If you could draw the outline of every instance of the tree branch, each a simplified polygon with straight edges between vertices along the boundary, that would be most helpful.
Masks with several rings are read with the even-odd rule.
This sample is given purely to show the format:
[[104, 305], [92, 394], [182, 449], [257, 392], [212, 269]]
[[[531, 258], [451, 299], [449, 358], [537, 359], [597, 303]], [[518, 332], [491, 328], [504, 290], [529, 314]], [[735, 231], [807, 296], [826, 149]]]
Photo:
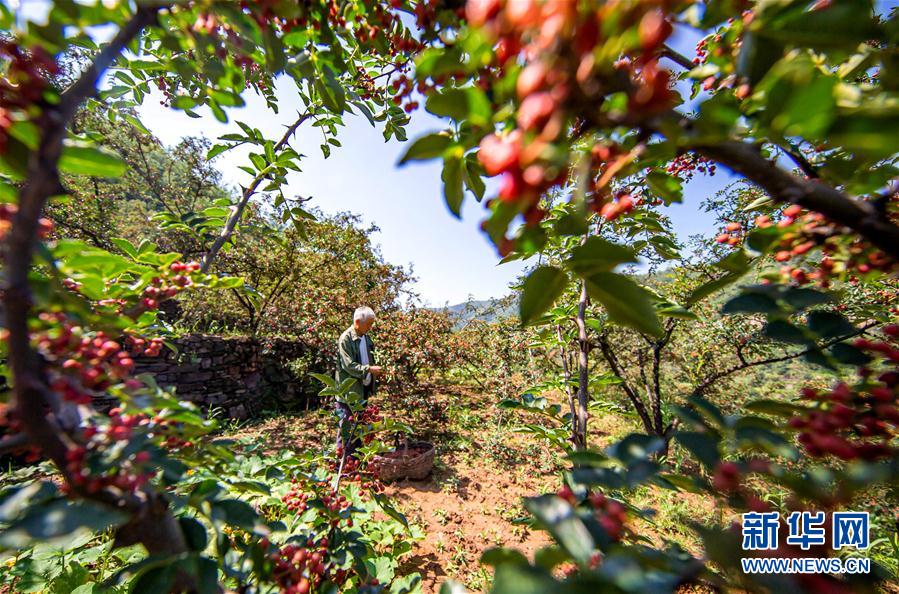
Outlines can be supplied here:
[[[738, 140], [730, 140], [712, 144], [696, 143], [682, 148], [694, 151], [729, 168], [764, 189], [773, 200], [781, 203], [796, 204], [806, 209], [820, 213], [833, 222], [851, 229], [882, 250], [894, 260], [899, 261], [899, 226], [893, 223], [875, 203], [851, 198], [842, 192], [816, 179], [804, 179], [782, 169], [773, 161], [766, 159], [755, 144]], [[662, 115], [654, 122], [628, 115], [621, 117], [611, 116], [595, 108], [595, 98], [583, 97], [592, 108], [582, 113], [595, 126], [601, 128], [613, 128], [619, 126], [637, 127], [645, 133], [662, 134], [667, 125], [679, 125], [689, 135], [691, 121], [682, 114], [672, 111]]]
[[745, 359], [739, 364], [722, 371], [710, 375], [694, 388], [692, 395], [697, 396], [701, 395], [715, 382], [735, 373], [749, 368], [787, 361], [801, 357], [815, 350], [819, 350], [824, 349], [844, 341], [860, 334], [871, 328], [881, 324], [878, 322], [869, 322], [853, 332], [837, 338], [828, 341], [820, 345], [816, 345], [792, 354], [746, 362]]
[[653, 424], [644, 404], [632, 387], [628, 383], [623, 371], [608, 342], [606, 336], [601, 334], [598, 339], [600, 350], [615, 375], [622, 380], [620, 385], [630, 400], [634, 408], [641, 420], [647, 433], [652, 433]]
[[899, 228], [880, 213], [874, 204], [863, 200], [854, 200], [841, 192], [817, 180], [805, 180], [785, 171], [764, 157], [754, 145], [737, 141], [726, 141], [715, 145], [699, 145], [692, 147], [705, 156], [716, 161], [749, 179], [761, 187], [776, 201], [799, 205], [809, 210], [821, 213], [831, 221], [850, 228], [899, 262]]
[[[230, 240], [243, 215], [244, 210], [259, 186], [267, 175], [260, 172], [244, 190], [240, 199], [236, 205], [232, 207], [232, 211], [222, 231], [203, 258], [200, 271], [207, 274], [220, 249]], [[285, 133], [279, 141], [273, 148], [276, 153], [289, 143], [290, 139], [304, 122], [312, 116], [311, 110], [307, 110], [292, 124], [288, 127]]]
[[819, 179], [820, 176], [814, 167], [806, 158], [797, 147], [788, 144], [787, 146], [777, 145], [800, 169], [809, 179]]
[[[54, 413], [59, 397], [48, 389], [40, 356], [31, 347], [28, 323], [31, 316], [32, 298], [29, 276], [37, 243], [38, 222], [50, 196], [63, 192], [57, 165], [60, 158], [68, 127], [80, 105], [96, 93], [96, 85], [102, 75], [128, 45], [144, 28], [155, 24], [160, 6], [140, 6], [131, 18], [96, 56], [91, 64], [73, 84], [61, 94], [59, 102], [43, 105], [36, 122], [41, 133], [38, 148], [29, 155], [27, 179], [18, 193], [19, 208], [9, 233], [6, 254], [6, 286], [2, 296], [8, 331], [8, 362], [13, 380], [13, 405], [27, 439], [52, 460], [64, 477], [68, 480], [66, 455], [73, 443], [62, 430]], [[89, 493], [68, 481], [77, 495], [129, 512], [132, 520], [118, 531], [122, 536], [143, 543], [151, 554], [177, 554], [188, 550], [182, 533], [163, 496], [148, 489], [132, 494], [104, 491]], [[175, 587], [181, 590], [191, 588], [193, 581], [189, 576], [180, 576]]]
[[672, 60], [674, 62], [680, 66], [688, 70], [693, 70], [696, 66], [689, 58], [675, 50], [666, 44], [662, 50], [661, 55]]

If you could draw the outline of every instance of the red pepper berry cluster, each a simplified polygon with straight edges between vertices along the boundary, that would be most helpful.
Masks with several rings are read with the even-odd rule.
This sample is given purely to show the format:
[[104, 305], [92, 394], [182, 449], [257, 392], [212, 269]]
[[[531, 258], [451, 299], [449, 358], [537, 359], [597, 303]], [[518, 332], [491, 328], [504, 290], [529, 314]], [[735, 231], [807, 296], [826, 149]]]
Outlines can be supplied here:
[[728, 222], [725, 227], [725, 231], [717, 236], [715, 239], [716, 243], [727, 244], [733, 246], [741, 244], [743, 240], [743, 229], [741, 224], [737, 222]]
[[831, 455], [844, 460], [875, 460], [896, 456], [896, 450], [891, 444], [899, 428], [899, 408], [896, 403], [899, 398], [899, 325], [888, 325], [883, 330], [887, 340], [877, 341], [858, 339], [854, 346], [881, 360], [887, 369], [875, 377], [870, 367], [859, 369], [860, 381], [852, 386], [842, 382], [828, 390], [821, 391], [808, 388], [803, 390], [803, 398], [818, 403], [819, 407], [812, 411], [798, 415], [790, 420], [790, 426], [800, 431], [798, 439], [810, 456], [819, 457]]
[[[21, 433], [22, 429], [21, 421], [17, 418], [16, 411], [10, 407], [7, 403], [0, 403], [0, 428], [4, 429], [3, 433], [6, 435], [12, 435]], [[41, 458], [41, 451], [39, 447], [29, 444], [18, 449], [10, 450], [11, 454], [22, 456], [24, 461], [28, 464], [38, 462]], [[2, 332], [6, 333], [7, 332], [4, 328]]]
[[[346, 497], [331, 490], [317, 493], [313, 484], [311, 492], [297, 479], [292, 479], [290, 490], [282, 497], [282, 501], [288, 509], [298, 514], [302, 513], [308, 509], [310, 500], [317, 499], [321, 502], [329, 516], [329, 523], [336, 528], [343, 520], [347, 527], [352, 527], [353, 523], [351, 516], [344, 519], [340, 516], [353, 505]], [[347, 462], [356, 461], [350, 458]]]
[[[348, 481], [358, 483], [362, 493], [369, 491], [376, 493], [382, 493], [385, 489], [384, 484], [380, 482], [377, 468], [369, 465], [352, 457], [348, 457], [343, 463], [342, 476]], [[340, 465], [338, 461], [332, 461], [329, 465], [330, 472], [336, 472], [340, 469]], [[344, 450], [342, 446], [337, 448], [336, 453], [338, 460], [342, 458], [344, 454]], [[370, 433], [363, 438], [363, 443], [370, 443], [373, 436]]]
[[169, 266], [170, 273], [166, 278], [154, 277], [148, 287], [144, 289], [141, 300], [141, 305], [148, 310], [156, 309], [161, 301], [167, 299], [175, 297], [178, 293], [191, 286], [193, 282], [189, 275], [199, 271], [201, 266], [197, 261], [188, 263], [176, 262]]
[[[567, 578], [571, 578], [580, 573], [580, 567], [574, 563], [569, 562], [560, 566], [560, 569], [563, 575]], [[594, 570], [598, 568], [601, 563], [603, 556], [600, 551], [593, 551], [587, 565], [590, 570]]]
[[159, 355], [164, 347], [164, 341], [160, 338], [155, 338], [147, 339], [135, 336], [127, 336], [126, 343], [133, 354], [151, 357], [155, 357]]
[[[101, 467], [103, 452], [112, 449], [117, 443], [130, 442], [136, 430], [160, 430], [154, 420], [144, 414], [125, 414], [117, 407], [109, 412], [109, 423], [101, 426], [90, 425], [84, 428], [81, 434], [84, 444], [70, 448], [66, 454], [67, 463], [65, 468], [69, 482], [64, 488], [75, 487], [91, 493], [107, 488], [113, 488], [132, 493], [149, 482], [158, 472], [152, 468], [151, 454], [146, 451], [137, 451], [125, 460], [118, 459], [114, 466], [107, 468], [105, 474], [90, 469]], [[91, 457], [98, 459], [96, 464], [89, 464]]]
[[[183, 263], [175, 262], [167, 268], [160, 268], [161, 275], [152, 278], [148, 286], [144, 289], [139, 298], [137, 304], [129, 304], [128, 300], [119, 298], [98, 300], [97, 305], [104, 307], [112, 307], [119, 313], [125, 313], [133, 318], [141, 313], [158, 309], [161, 303], [176, 296], [181, 292], [195, 285], [195, 279], [200, 281], [201, 275], [197, 274], [200, 268], [200, 264], [196, 262]], [[81, 284], [71, 279], [67, 278], [62, 280], [63, 287], [74, 292], [79, 292]], [[147, 352], [146, 355], [156, 355], [163, 345], [161, 339], [153, 339], [151, 343], [155, 353]], [[138, 344], [142, 350], [145, 341], [133, 339], [131, 346]]]
[[27, 51], [11, 40], [0, 40], [0, 61], [8, 63], [4, 76], [0, 77], [0, 153], [5, 152], [8, 141], [8, 129], [13, 124], [12, 111], [25, 110], [41, 101], [44, 93], [50, 85], [50, 78], [58, 73], [59, 69], [55, 59], [39, 46]]
[[624, 191], [616, 192], [614, 200], [603, 203], [599, 209], [599, 214], [609, 221], [614, 220], [625, 214], [631, 213], [639, 203], [632, 195]]
[[397, 105], [402, 105], [405, 112], [410, 113], [419, 107], [418, 101], [410, 99], [414, 91], [418, 91], [421, 95], [434, 88], [425, 81], [416, 82], [404, 74], [401, 74], [392, 80], [390, 87], [394, 95], [392, 98], [393, 103]]
[[108, 389], [112, 385], [126, 380], [134, 366], [134, 362], [129, 353], [117, 341], [113, 340], [103, 332], [89, 333], [62, 312], [39, 314], [39, 321], [44, 324], [44, 328], [34, 333], [35, 346], [50, 365], [51, 388], [66, 400], [79, 404], [90, 404], [92, 394]]
[[[817, 270], [807, 271], [798, 266], [788, 265], [781, 269], [782, 276], [801, 285], [813, 281], [823, 288], [829, 287], [832, 278], [844, 278], [853, 274], [867, 274], [873, 272], [888, 273], [896, 269], [896, 263], [881, 251], [830, 223], [819, 213], [805, 213], [799, 205], [791, 205], [784, 210], [780, 219], [775, 223], [766, 214], [757, 218], [755, 223], [760, 229], [775, 225], [784, 230], [774, 257], [776, 261], [785, 263], [796, 257], [802, 256], [814, 249], [820, 249], [823, 256], [817, 266]], [[846, 244], [846, 237], [853, 237], [851, 243]]]
[[[593, 191], [590, 197], [590, 204], [593, 210], [608, 220], [614, 220], [633, 211], [638, 206], [644, 203], [640, 190], [633, 193], [627, 190], [617, 190], [613, 195], [608, 186], [608, 170], [613, 167], [618, 159], [628, 159], [619, 146], [613, 143], [604, 143], [594, 145], [591, 150], [591, 167], [596, 171], [597, 177], [593, 184]], [[662, 201], [652, 201], [651, 204], [658, 205]]]
[[[692, 59], [692, 63], [697, 66], [706, 62], [709, 56], [708, 45], [713, 36], [709, 36], [700, 40], [695, 47], [695, 55]], [[719, 37], [719, 42], [720, 40], [720, 34]]]
[[718, 493], [732, 497], [737, 496], [741, 497], [745, 506], [751, 511], [764, 512], [770, 509], [769, 504], [762, 500], [755, 492], [748, 488], [744, 479], [749, 473], [769, 473], [771, 469], [770, 462], [764, 459], [756, 458], [743, 463], [739, 463], [731, 461], [720, 461], [713, 470], [710, 483], [712, 488]]
[[[589, 495], [585, 501], [593, 511], [598, 521], [612, 541], [620, 542], [626, 531], [627, 511], [623, 504], [616, 500], [608, 498], [602, 493], [596, 492]], [[557, 496], [572, 505], [576, 505], [577, 499], [570, 487], [564, 485], [556, 492]]]
[[287, 544], [269, 553], [269, 557], [274, 565], [273, 577], [282, 594], [307, 594], [326, 581], [330, 581], [339, 586], [346, 581], [348, 574], [346, 570], [335, 570], [329, 560], [328, 547], [329, 541], [325, 536], [316, 541], [312, 537], [306, 541], [305, 546], [298, 544]]
[[291, 481], [291, 487], [287, 494], [282, 497], [282, 501], [290, 511], [293, 511], [299, 514], [304, 512], [308, 507], [307, 502], [311, 494], [306, 493], [302, 486], [296, 478]]
[[697, 172], [706, 175], [714, 175], [716, 172], [716, 164], [705, 157], [692, 153], [686, 153], [675, 157], [666, 167], [665, 171], [669, 174], [686, 181], [690, 180]]
[[[12, 227], [13, 221], [18, 211], [18, 205], [11, 203], [0, 204], [0, 241], [4, 241]], [[54, 230], [54, 223], [48, 217], [39, 219], [38, 237], [42, 240], [47, 239]], [[0, 120], [2, 120], [2, 108], [0, 108]], [[2, 131], [0, 131], [0, 138], [2, 138]], [[2, 127], [2, 121], [0, 121], [0, 127]], [[2, 152], [2, 146], [0, 146], [0, 152]]]
[[380, 407], [373, 405], [368, 405], [362, 412], [360, 416], [360, 424], [373, 424], [382, 420], [383, 418]]
[[619, 502], [608, 498], [603, 493], [594, 493], [589, 496], [588, 500], [596, 515], [598, 521], [612, 541], [619, 542], [623, 537], [626, 527], [627, 515], [625, 507]]
[[[627, 12], [614, 17], [637, 24], [639, 42], [632, 55], [618, 62], [616, 67], [629, 75], [630, 85], [622, 89], [628, 93], [629, 117], [639, 120], [670, 108], [673, 98], [670, 73], [658, 65], [659, 51], [673, 30], [664, 13], [655, 3], [635, 3], [626, 7], [611, 3], [595, 8], [571, 2], [539, 2], [535, 0], [468, 0], [465, 13], [471, 24], [484, 30], [496, 40], [495, 57], [501, 68], [507, 61], [523, 57], [525, 65], [517, 79], [516, 92], [518, 98], [517, 129], [507, 134], [490, 134], [482, 140], [478, 156], [488, 175], [502, 175], [499, 200], [516, 204], [524, 216], [526, 225], [537, 225], [544, 216], [538, 205], [541, 194], [566, 180], [568, 164], [567, 149], [560, 146], [569, 123], [580, 110], [578, 105], [595, 105], [601, 71], [595, 62], [594, 47], [602, 41], [601, 24], [611, 16], [610, 11]], [[621, 197], [606, 208], [607, 218], [615, 218], [633, 208], [632, 198]], [[500, 242], [500, 252], [508, 251], [512, 246], [507, 242]], [[596, 197], [605, 202], [606, 196], [598, 192]], [[599, 212], [605, 203], [594, 207]]]

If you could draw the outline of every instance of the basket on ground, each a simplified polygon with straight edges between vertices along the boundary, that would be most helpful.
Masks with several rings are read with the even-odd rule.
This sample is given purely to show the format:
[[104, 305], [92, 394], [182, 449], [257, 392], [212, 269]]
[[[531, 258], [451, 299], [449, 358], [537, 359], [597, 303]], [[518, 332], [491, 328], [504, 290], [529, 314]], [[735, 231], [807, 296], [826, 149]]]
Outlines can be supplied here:
[[373, 457], [371, 463], [377, 470], [380, 481], [392, 481], [408, 479], [415, 480], [425, 479], [432, 472], [435, 456], [435, 449], [432, 443], [425, 441], [415, 441], [400, 445], [393, 450]]

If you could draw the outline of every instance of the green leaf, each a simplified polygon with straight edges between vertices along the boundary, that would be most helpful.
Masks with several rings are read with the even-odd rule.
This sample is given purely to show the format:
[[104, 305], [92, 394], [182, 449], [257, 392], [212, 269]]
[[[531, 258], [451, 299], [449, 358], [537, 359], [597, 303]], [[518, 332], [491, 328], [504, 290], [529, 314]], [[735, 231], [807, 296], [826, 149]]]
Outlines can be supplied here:
[[541, 266], [532, 271], [524, 283], [519, 304], [519, 314], [522, 324], [526, 325], [531, 323], [548, 310], [565, 289], [569, 280], [565, 272], [553, 266]]
[[628, 466], [634, 462], [648, 460], [653, 455], [663, 450], [665, 443], [661, 438], [637, 433], [632, 433], [607, 448], [606, 454], [611, 457], [616, 458]]
[[486, 189], [485, 183], [482, 177], [483, 170], [476, 158], [472, 155], [466, 155], [463, 173], [463, 178], [466, 186], [475, 196], [479, 202], [483, 199]]
[[745, 293], [729, 300], [722, 308], [722, 313], [728, 314], [743, 313], [776, 313], [781, 311], [775, 300], [768, 296], [756, 293]]
[[[878, 37], [879, 30], [873, 19], [874, 12], [871, 0], [842, 0], [838, 2], [833, 2], [818, 10], [794, 9], [803, 5], [798, 2], [768, 2], [757, 17], [755, 30], [759, 36], [766, 38], [759, 43], [771, 43], [772, 40], [793, 46], [805, 46], [817, 49], [843, 48], [849, 50], [855, 49], [861, 42]], [[784, 4], [789, 5], [792, 10], [784, 10]]]
[[439, 93], [431, 96], [427, 99], [426, 108], [431, 114], [452, 118], [457, 121], [467, 120], [473, 126], [483, 126], [489, 123], [492, 112], [489, 101], [483, 91], [476, 87], [467, 87], [465, 88], [454, 88], [446, 89]]
[[171, 104], [173, 108], [184, 110], [189, 110], [198, 105], [197, 101], [194, 98], [187, 95], [180, 95], [173, 100]]
[[767, 399], [763, 399], [749, 402], [744, 408], [749, 411], [787, 418], [792, 417], [804, 410], [803, 408], [789, 403], [778, 400]]
[[748, 235], [746, 239], [746, 244], [753, 250], [762, 254], [767, 253], [780, 242], [782, 235], [781, 229], [775, 226], [760, 228], [753, 229]]
[[458, 218], [460, 215], [461, 206], [464, 198], [462, 162], [461, 155], [455, 154], [447, 154], [445, 159], [441, 177], [444, 185], [444, 197], [447, 205], [451, 212]]
[[846, 365], [861, 366], [871, 362], [871, 357], [859, 349], [851, 345], [843, 343], [839, 343], [832, 346], [829, 350], [829, 354], [838, 362]]
[[895, 108], [872, 106], [863, 106], [841, 114], [827, 132], [827, 138], [834, 146], [841, 146], [872, 159], [889, 158], [899, 151], [899, 140], [894, 132], [899, 126], [899, 114]]
[[658, 316], [660, 315], [682, 319], [691, 320], [695, 320], [699, 319], [699, 316], [693, 312], [678, 304], [666, 304], [666, 305], [657, 309]]
[[37, 506], [53, 500], [59, 492], [54, 483], [47, 481], [36, 481], [27, 484], [11, 486], [0, 492], [0, 522], [10, 522], [26, 512], [29, 506]]
[[395, 575], [394, 561], [389, 557], [382, 556], [380, 557], [371, 557], [363, 559], [364, 566], [369, 574], [380, 582], [386, 584], [390, 583], [393, 579]]
[[586, 277], [599, 272], [609, 272], [622, 263], [637, 262], [636, 254], [628, 247], [613, 243], [597, 236], [591, 236], [581, 245], [575, 248], [567, 262], [568, 266], [576, 273], [582, 277]]
[[538, 523], [543, 526], [577, 563], [584, 565], [588, 563], [595, 548], [595, 543], [593, 537], [576, 511], [568, 502], [554, 495], [543, 495], [538, 497], [526, 498], [525, 503], [525, 508], [534, 515]]
[[124, 522], [127, 518], [125, 515], [112, 509], [85, 501], [71, 502], [64, 500], [56, 500], [43, 505], [30, 506], [25, 516], [10, 522], [0, 534], [0, 547], [22, 549], [37, 541], [46, 541], [67, 537], [79, 530], [101, 531]]
[[83, 144], [67, 144], [63, 148], [59, 163], [60, 170], [70, 174], [109, 178], [118, 178], [125, 172], [127, 166], [118, 156], [111, 152], [94, 146]]
[[798, 287], [790, 287], [783, 293], [783, 300], [797, 310], [805, 309], [812, 306], [825, 304], [833, 301], [833, 296], [814, 289]]
[[559, 565], [569, 560], [569, 557], [561, 547], [555, 546], [543, 547], [537, 550], [534, 555], [534, 563], [538, 566], [550, 571]]
[[218, 277], [213, 284], [217, 288], [239, 288], [244, 287], [246, 283], [244, 279], [240, 277]]
[[218, 564], [213, 560], [208, 558], [200, 557], [195, 560], [198, 585], [198, 594], [216, 594], [220, 592], [218, 576]]
[[417, 138], [402, 156], [399, 163], [401, 165], [411, 161], [432, 159], [441, 156], [444, 152], [452, 143], [452, 138], [446, 133], [433, 133]]
[[808, 326], [810, 330], [821, 338], [830, 339], [850, 335], [856, 331], [856, 327], [843, 316], [837, 313], [824, 311], [813, 311], [808, 314], [807, 319]]
[[495, 573], [493, 586], [490, 594], [544, 594], [557, 591], [560, 586], [547, 571], [538, 568], [527, 566], [508, 564], [503, 564], [498, 567]]
[[400, 512], [393, 507], [387, 497], [379, 493], [371, 492], [372, 497], [376, 501], [383, 512], [401, 524], [408, 530], [409, 528], [409, 524], [407, 518]]
[[219, 500], [213, 504], [214, 509], [223, 513], [224, 519], [227, 523], [244, 529], [249, 531], [253, 531], [256, 525], [260, 520], [254, 508], [244, 501], [233, 499]]
[[480, 562], [482, 564], [494, 567], [506, 563], [525, 565], [529, 564], [527, 559], [519, 550], [503, 547], [495, 547], [486, 550], [481, 556]]
[[192, 551], [202, 551], [206, 548], [208, 540], [207, 531], [204, 525], [194, 518], [186, 517], [182, 517], [178, 519], [179, 524], [188, 546]]
[[646, 179], [650, 189], [660, 197], [661, 197], [665, 204], [678, 203], [682, 202], [683, 194], [682, 182], [678, 178], [659, 171], [652, 171], [647, 175]]
[[707, 468], [711, 469], [720, 461], [720, 457], [718, 453], [718, 439], [708, 433], [692, 432], [679, 431], [674, 438]]
[[602, 304], [611, 319], [617, 322], [654, 336], [662, 336], [664, 332], [649, 293], [628, 277], [619, 274], [608, 272], [596, 273], [585, 279], [588, 295]]
[[738, 75], [746, 77], [751, 85], [755, 86], [783, 55], [784, 49], [781, 44], [761, 39], [753, 31], [745, 31], [737, 61], [737, 71]]
[[802, 330], [786, 320], [777, 319], [773, 320], [766, 324], [763, 330], [763, 334], [768, 338], [776, 341], [797, 344], [808, 344], [813, 343]]
[[170, 591], [175, 579], [175, 570], [173, 564], [168, 564], [160, 567], [153, 567], [142, 573], [134, 583], [131, 590], [131, 594], [156, 594]]
[[131, 242], [126, 239], [122, 238], [111, 238], [110, 241], [117, 247], [124, 252], [133, 259], [137, 259], [139, 254], [137, 249]]

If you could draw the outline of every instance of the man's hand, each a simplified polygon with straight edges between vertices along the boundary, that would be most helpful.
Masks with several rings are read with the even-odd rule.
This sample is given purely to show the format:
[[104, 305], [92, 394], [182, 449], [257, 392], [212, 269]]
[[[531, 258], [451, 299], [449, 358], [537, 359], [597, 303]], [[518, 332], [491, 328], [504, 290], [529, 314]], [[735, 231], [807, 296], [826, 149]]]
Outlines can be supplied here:
[[369, 366], [368, 371], [375, 377], [379, 377], [382, 373], [382, 367], [380, 366]]

